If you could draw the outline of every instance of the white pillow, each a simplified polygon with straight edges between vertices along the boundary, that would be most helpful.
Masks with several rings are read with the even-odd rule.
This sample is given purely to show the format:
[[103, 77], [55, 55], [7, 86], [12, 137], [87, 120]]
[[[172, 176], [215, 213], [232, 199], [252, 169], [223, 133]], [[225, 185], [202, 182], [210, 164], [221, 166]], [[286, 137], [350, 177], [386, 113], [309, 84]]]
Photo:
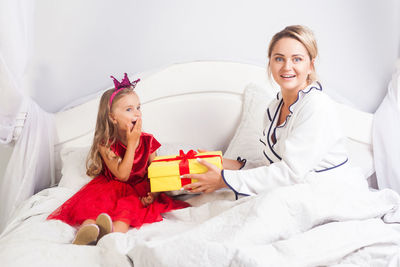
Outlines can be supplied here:
[[364, 177], [368, 179], [369, 177], [373, 175], [375, 171], [374, 167], [372, 147], [371, 145], [356, 141], [349, 138], [347, 138], [346, 148], [348, 153], [349, 161], [353, 167], [354, 166], [360, 167], [364, 175]]
[[69, 188], [75, 191], [77, 191], [91, 180], [92, 178], [86, 175], [86, 158], [90, 150], [90, 146], [85, 147], [69, 147], [64, 149], [60, 151], [61, 157], [62, 166], [61, 173], [61, 179], [58, 186]]
[[244, 91], [243, 99], [242, 114], [240, 122], [235, 134], [230, 143], [224, 155], [225, 158], [236, 159], [239, 157], [242, 159], [246, 159], [246, 163], [244, 169], [254, 168], [260, 166], [266, 165], [266, 159], [263, 153], [263, 145], [259, 140], [262, 135], [262, 132], [266, 126], [267, 118], [267, 109], [269, 104], [276, 95], [276, 93], [272, 88], [251, 83], [252, 84], [247, 85]]

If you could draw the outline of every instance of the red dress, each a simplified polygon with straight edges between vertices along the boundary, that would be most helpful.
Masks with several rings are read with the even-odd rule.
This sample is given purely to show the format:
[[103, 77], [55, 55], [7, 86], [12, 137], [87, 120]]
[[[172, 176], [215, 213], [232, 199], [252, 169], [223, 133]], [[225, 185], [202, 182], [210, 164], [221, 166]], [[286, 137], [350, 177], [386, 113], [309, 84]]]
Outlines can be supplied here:
[[[110, 215], [113, 221], [122, 221], [134, 227], [140, 227], [142, 224], [156, 222], [162, 220], [161, 213], [167, 212], [176, 209], [184, 208], [190, 206], [186, 202], [172, 199], [164, 193], [160, 193], [157, 199], [145, 208], [138, 197], [145, 197], [150, 190], [149, 180], [147, 177], [148, 160], [150, 155], [160, 147], [160, 143], [150, 134], [142, 133], [140, 138], [140, 142], [135, 154], [133, 165], [128, 182], [119, 181], [111, 172], [103, 162], [103, 171], [75, 194], [62, 205], [49, 215], [47, 219], [58, 219], [73, 226], [81, 224], [87, 219], [91, 219], [95, 220], [100, 213], [106, 213]], [[111, 146], [111, 150], [123, 159], [126, 148], [121, 142], [117, 141]]]

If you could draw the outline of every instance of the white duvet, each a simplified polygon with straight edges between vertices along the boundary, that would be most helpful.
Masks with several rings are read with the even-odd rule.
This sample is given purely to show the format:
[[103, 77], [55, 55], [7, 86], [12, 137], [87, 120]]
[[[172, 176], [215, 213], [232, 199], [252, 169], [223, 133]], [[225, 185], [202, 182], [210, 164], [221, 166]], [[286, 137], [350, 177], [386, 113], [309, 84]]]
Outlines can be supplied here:
[[368, 189], [366, 182], [359, 174], [350, 176], [311, 180], [308, 183], [282, 187], [266, 194], [234, 200], [234, 194], [228, 190], [196, 196], [188, 200], [193, 207], [168, 213], [162, 222], [145, 225], [138, 230], [134, 228], [125, 234], [113, 233], [106, 236], [95, 246], [78, 246], [70, 244], [75, 232], [74, 228], [59, 221], [45, 221], [46, 216], [74, 193], [70, 190], [62, 187], [47, 189], [37, 194], [24, 203], [0, 237], [0, 266], [182, 266], [400, 266], [400, 196], [390, 189], [373, 192]]

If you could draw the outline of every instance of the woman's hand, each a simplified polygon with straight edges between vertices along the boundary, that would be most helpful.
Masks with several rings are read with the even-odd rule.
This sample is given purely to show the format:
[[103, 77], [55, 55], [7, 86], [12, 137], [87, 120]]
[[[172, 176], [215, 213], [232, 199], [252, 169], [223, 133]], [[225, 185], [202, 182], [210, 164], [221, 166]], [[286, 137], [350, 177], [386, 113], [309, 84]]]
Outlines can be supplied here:
[[184, 186], [183, 189], [187, 190], [191, 192], [196, 193], [202, 192], [207, 193], [214, 192], [215, 190], [223, 188], [227, 186], [224, 181], [221, 174], [221, 169], [214, 165], [204, 160], [197, 159], [199, 163], [207, 167], [208, 171], [202, 174], [186, 174], [181, 176], [181, 178], [197, 179], [199, 181]]
[[140, 118], [138, 118], [135, 124], [132, 129], [131, 124], [128, 124], [127, 126], [126, 133], [126, 137], [128, 145], [131, 144], [133, 144], [135, 149], [138, 147], [141, 133], [142, 127], [142, 119]]

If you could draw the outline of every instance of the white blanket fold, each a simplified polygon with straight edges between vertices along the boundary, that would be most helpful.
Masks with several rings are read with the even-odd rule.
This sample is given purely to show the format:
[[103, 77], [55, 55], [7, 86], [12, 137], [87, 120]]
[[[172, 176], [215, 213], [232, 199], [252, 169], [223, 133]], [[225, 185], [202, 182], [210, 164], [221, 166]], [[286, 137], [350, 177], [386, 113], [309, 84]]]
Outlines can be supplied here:
[[48, 266], [56, 262], [61, 266], [104, 266], [112, 263], [116, 266], [131, 266], [131, 260], [135, 267], [140, 266], [380, 266], [394, 266], [398, 261], [400, 238], [400, 198], [397, 193], [389, 189], [373, 192], [368, 189], [366, 181], [360, 176], [352, 175], [344, 177], [310, 180], [306, 183], [279, 188], [266, 194], [244, 198], [234, 201], [232, 192], [224, 191], [196, 196], [188, 200], [192, 207], [167, 213], [162, 222], [145, 225], [138, 229], [132, 229], [127, 234], [115, 233], [107, 235], [95, 246], [80, 246], [70, 245], [76, 229], [58, 221], [45, 221], [46, 216], [70, 196], [72, 192], [62, 188], [55, 188], [43, 191], [25, 202], [0, 238], [0, 261], [8, 266]]
[[[139, 231], [131, 236], [137, 245], [128, 253], [137, 266], [315, 266], [339, 263], [345, 256], [364, 247], [384, 243], [388, 243], [396, 246], [400, 244], [400, 233], [385, 223], [387, 217], [390, 222], [399, 222], [399, 196], [392, 190], [370, 192], [361, 177], [351, 181], [338, 178], [322, 180], [280, 188], [270, 193], [242, 199], [217, 216], [210, 216], [210, 206], [216, 206], [216, 203], [207, 203], [202, 206], [174, 212], [175, 220], [185, 222], [185, 226], [174, 229], [167, 223], [157, 225], [157, 231], [163, 238], [151, 237]], [[192, 209], [205, 216], [187, 217], [185, 213]], [[221, 205], [230, 206], [222, 201]], [[165, 229], [168, 234], [162, 233]]]

